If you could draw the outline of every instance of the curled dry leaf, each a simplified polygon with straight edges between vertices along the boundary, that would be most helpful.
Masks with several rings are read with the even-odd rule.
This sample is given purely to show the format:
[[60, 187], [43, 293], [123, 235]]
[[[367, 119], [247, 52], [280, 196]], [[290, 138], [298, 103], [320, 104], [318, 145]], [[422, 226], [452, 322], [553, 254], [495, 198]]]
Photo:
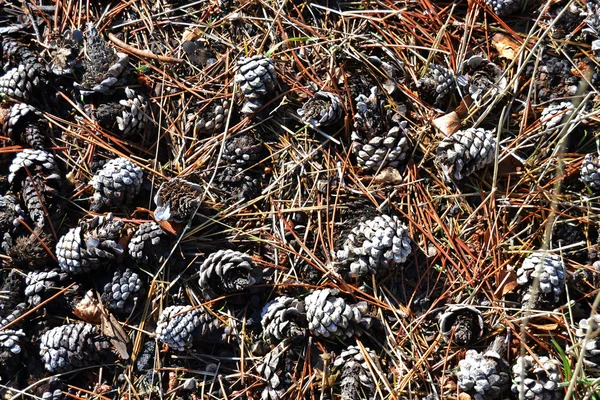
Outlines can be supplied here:
[[101, 321], [101, 312], [98, 301], [95, 297], [93, 291], [89, 290], [82, 299], [75, 307], [72, 313], [82, 320], [94, 324], [99, 324]]
[[492, 38], [492, 42], [494, 46], [498, 52], [500, 57], [502, 57], [511, 60], [515, 59], [519, 51], [520, 45], [509, 37], [500, 33], [496, 33]]
[[446, 136], [450, 136], [461, 128], [461, 121], [457, 113], [453, 111], [453, 112], [447, 114], [443, 116], [437, 118], [433, 121], [433, 125], [438, 129]]

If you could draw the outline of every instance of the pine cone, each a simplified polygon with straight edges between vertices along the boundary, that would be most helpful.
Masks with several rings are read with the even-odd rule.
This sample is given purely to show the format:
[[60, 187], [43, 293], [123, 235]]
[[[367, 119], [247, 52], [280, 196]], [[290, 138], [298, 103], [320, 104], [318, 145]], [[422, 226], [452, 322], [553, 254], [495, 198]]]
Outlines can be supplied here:
[[262, 310], [261, 315], [261, 323], [263, 331], [262, 335], [265, 341], [269, 343], [276, 343], [286, 339], [296, 340], [305, 336], [306, 316], [304, 308], [304, 303], [296, 299], [286, 296], [280, 296], [266, 304]]
[[332, 93], [321, 91], [317, 91], [314, 96], [303, 104], [302, 108], [297, 110], [297, 112], [303, 123], [318, 127], [323, 126], [332, 125], [342, 118], [344, 111], [340, 97], [337, 95]]
[[511, 389], [516, 395], [527, 400], [558, 400], [564, 398], [559, 385], [561, 378], [558, 368], [559, 362], [550, 359], [546, 356], [535, 356], [528, 355], [523, 357], [518, 357], [512, 368], [513, 374], [513, 383]]
[[587, 334], [590, 331], [588, 340], [583, 348], [583, 352], [579, 349], [576, 350], [576, 355], [583, 354], [583, 363], [588, 370], [596, 375], [600, 372], [600, 339], [598, 335], [600, 323], [600, 315], [594, 314], [589, 318], [580, 320], [578, 329], [576, 331], [576, 337], [578, 342], [583, 344]]
[[[478, 352], [475, 350], [467, 350], [465, 358], [459, 362], [459, 370], [456, 374], [457, 380], [457, 385], [460, 392], [469, 394], [473, 400], [493, 400], [502, 398], [502, 394], [509, 388], [511, 381], [508, 372], [508, 365], [496, 349], [492, 348], [483, 353]], [[505, 340], [501, 337], [496, 340]]]
[[372, 219], [361, 222], [353, 228], [344, 243], [343, 248], [336, 253], [337, 260], [348, 268], [352, 277], [364, 277], [370, 274], [375, 274], [384, 272], [405, 263], [412, 250], [407, 227], [401, 223], [397, 216], [383, 214]]
[[292, 371], [294, 362], [292, 358], [292, 351], [289, 347], [289, 341], [285, 340], [269, 352], [257, 366], [257, 371], [266, 381], [266, 386], [261, 394], [261, 400], [280, 400], [284, 394], [291, 385], [291, 381], [289, 378], [288, 372]]
[[102, 336], [98, 327], [87, 323], [74, 323], [53, 328], [42, 335], [40, 341], [40, 355], [44, 362], [46, 370], [52, 373], [67, 372], [71, 370], [88, 366], [101, 361], [110, 351], [111, 346], [107, 338]]
[[523, 0], [486, 0], [487, 5], [493, 9], [493, 10], [498, 16], [503, 17], [511, 15], [521, 11], [523, 4]]
[[41, 229], [46, 226], [48, 218], [57, 219], [61, 203], [59, 196], [59, 187], [60, 181], [54, 179], [50, 181], [38, 175], [25, 178], [22, 191], [23, 202], [31, 220], [35, 223], [36, 227]]
[[231, 166], [218, 171], [212, 186], [217, 192], [219, 199], [226, 203], [241, 201], [248, 201], [254, 199], [259, 196], [262, 190], [261, 184], [262, 180], [257, 171], [253, 170], [245, 170], [242, 168]]
[[79, 67], [82, 63], [78, 59], [82, 47], [83, 37], [83, 33], [78, 29], [72, 31], [68, 29], [61, 34], [53, 34], [48, 44], [50, 49], [50, 60], [47, 66], [47, 70], [52, 73], [59, 76], [68, 75], [74, 73], [75, 68]]
[[43, 64], [37, 63], [32, 63], [20, 64], [16, 67], [9, 70], [2, 76], [0, 76], [0, 95], [5, 95], [18, 100], [29, 101], [34, 92], [38, 90], [41, 85], [41, 77], [43, 73]]
[[122, 132], [125, 138], [144, 131], [145, 125], [147, 119], [148, 105], [147, 99], [129, 87], [125, 88], [126, 99], [120, 101], [119, 103], [123, 108], [120, 115], [116, 117], [117, 124], [120, 132]]
[[496, 143], [496, 139], [494, 133], [480, 128], [467, 128], [469, 129], [459, 131], [444, 139], [439, 145], [436, 151], [437, 161], [441, 165], [442, 171], [446, 180], [450, 181], [454, 178], [460, 180], [474, 172], [492, 163], [495, 157]]
[[508, 83], [506, 77], [502, 77], [503, 71], [495, 64], [481, 56], [476, 55], [469, 58], [462, 63], [459, 72], [458, 83], [465, 91], [464, 95], [469, 94], [477, 106], [485, 106], [490, 102], [506, 88]]
[[27, 297], [27, 303], [32, 306], [36, 306], [48, 297], [55, 294], [57, 286], [68, 279], [68, 275], [57, 268], [54, 269], [43, 271], [36, 270], [28, 273], [25, 279], [26, 286], [24, 292]]
[[129, 254], [137, 263], [146, 264], [157, 263], [165, 252], [166, 246], [167, 233], [154, 221], [141, 224], [138, 229], [131, 238], [128, 245]]
[[43, 268], [51, 262], [51, 257], [49, 249], [53, 247], [54, 243], [54, 239], [52, 235], [46, 232], [38, 226], [33, 233], [20, 236], [13, 242], [8, 251], [8, 254], [11, 258], [11, 265], [24, 269], [29, 269]]
[[274, 63], [272, 59], [261, 55], [256, 55], [252, 57], [242, 57], [237, 63], [237, 72], [234, 79], [235, 83], [238, 83], [246, 101], [243, 106], [241, 112], [246, 114], [250, 114], [254, 113], [263, 106], [266, 101], [268, 96], [275, 93], [277, 82], [277, 78]]
[[198, 185], [179, 178], [174, 178], [169, 181], [164, 182], [158, 190], [154, 198], [154, 201], [157, 207], [154, 213], [155, 219], [159, 221], [167, 221], [184, 222], [191, 218], [194, 213], [201, 203], [202, 188]]
[[16, 309], [19, 308], [19, 304], [21, 304], [23, 299], [22, 295], [23, 291], [24, 281], [19, 271], [13, 269], [8, 274], [0, 286], [0, 319], [4, 319]]
[[[334, 369], [341, 369], [341, 398], [344, 400], [367, 399], [373, 398], [375, 387], [375, 382], [370, 370], [369, 365], [360, 347], [352, 345], [348, 347], [335, 358], [333, 365]], [[376, 354], [368, 348], [364, 348], [369, 358], [373, 363], [377, 358]]]
[[[24, 213], [17, 201], [12, 195], [0, 195], [0, 232], [10, 235], [16, 233], [16, 232], [20, 226], [18, 219], [24, 219]], [[2, 249], [6, 252], [8, 252], [8, 248], [5, 249], [3, 244]], [[0, 237], [1, 241], [4, 237]]]
[[226, 161], [232, 165], [243, 169], [255, 166], [262, 159], [264, 147], [262, 140], [255, 135], [251, 134], [245, 134], [228, 139], [226, 142], [222, 157]]
[[[26, 303], [20, 303], [13, 307], [15, 308], [7, 309], [3, 310], [0, 314], [0, 329], [12, 323], [22, 316], [26, 312], [28, 307]], [[23, 321], [15, 323], [17, 326], [23, 324]], [[15, 325], [11, 325], [11, 327], [15, 328]]]
[[438, 64], [432, 63], [426, 73], [417, 83], [417, 87], [422, 96], [429, 102], [439, 107], [442, 107], [448, 104], [448, 99], [453, 91], [456, 89], [456, 79], [454, 73], [449, 69], [445, 68]]
[[122, 254], [123, 250], [118, 241], [125, 222], [121, 220], [114, 220], [113, 215], [110, 213], [105, 216], [95, 217], [90, 223], [82, 222], [78, 227], [70, 229], [68, 233], [61, 237], [56, 247], [56, 254], [61, 271], [71, 274], [77, 274], [86, 273], [104, 266], [110, 265]]
[[592, 190], [596, 190], [600, 189], [600, 158], [596, 155], [591, 153], [586, 155], [582, 164], [580, 174], [580, 180], [585, 184], [591, 188]]
[[354, 128], [352, 135], [353, 145], [352, 149], [357, 159], [358, 165], [367, 171], [376, 171], [387, 166], [397, 167], [408, 158], [411, 145], [406, 129], [407, 121], [399, 121], [400, 115], [385, 110], [384, 101], [379, 99], [377, 93], [377, 87], [372, 87], [370, 96], [358, 95], [357, 100]]
[[209, 255], [200, 266], [199, 271], [199, 284], [202, 289], [204, 294], [207, 299], [218, 297], [224, 294], [242, 291], [254, 282], [250, 276], [251, 271], [257, 267], [249, 255], [228, 249], [229, 250], [220, 250]]
[[62, 181], [58, 167], [52, 154], [42, 150], [25, 149], [21, 152], [16, 154], [9, 168], [8, 182], [13, 184], [17, 183], [21, 185], [24, 183], [25, 177], [38, 175], [44, 178], [46, 182], [55, 181], [57, 185], [52, 185], [59, 187]]
[[[543, 131], [548, 134], [553, 132], [554, 128], [557, 128], [563, 121], [565, 122], [569, 119], [569, 115], [573, 112], [574, 108], [573, 104], [569, 101], [564, 101], [562, 102], [553, 102], [542, 110], [541, 116], [540, 118], [542, 126]], [[570, 122], [573, 123], [574, 121]]]
[[588, 10], [580, 15], [585, 15], [585, 21], [584, 19], [585, 27], [581, 32], [589, 39], [591, 38], [592, 40], [600, 38], [600, 4], [596, 1], [590, 1], [585, 3]]
[[90, 210], [98, 212], [103, 206], [117, 206], [130, 204], [141, 189], [143, 178], [143, 172], [141, 168], [130, 161], [126, 158], [121, 157], [108, 161], [101, 170], [96, 173], [90, 183], [95, 191]]
[[158, 320], [156, 330], [156, 336], [159, 341], [166, 344], [175, 350], [182, 351], [191, 346], [194, 335], [205, 335], [217, 329], [219, 325], [219, 321], [208, 312], [201, 308], [194, 308], [191, 306], [171, 306], [164, 309]]
[[532, 78], [532, 84], [534, 88], [533, 92], [538, 103], [572, 96], [576, 95], [580, 79], [571, 73], [572, 65], [570, 61], [562, 57], [557, 57], [544, 55], [540, 60], [532, 61], [525, 71], [525, 78]]
[[446, 340], [452, 338], [452, 342], [458, 346], [466, 346], [478, 340], [483, 336], [484, 324], [480, 311], [476, 308], [468, 305], [460, 304], [448, 305], [445, 312], [440, 316], [439, 327]]
[[106, 94], [110, 93], [112, 88], [122, 79], [122, 74], [126, 70], [129, 60], [126, 54], [116, 52], [99, 34], [97, 30], [92, 23], [88, 23], [86, 32], [87, 52], [83, 63], [85, 71], [81, 85], [81, 92], [84, 96], [96, 92]]
[[18, 372], [21, 368], [20, 362], [23, 351], [22, 347], [26, 336], [22, 329], [17, 330], [11, 329], [4, 329], [0, 331], [0, 376], [5, 380], [12, 378], [17, 370]]
[[46, 139], [49, 135], [49, 127], [47, 121], [44, 120], [41, 112], [33, 107], [24, 103], [16, 103], [11, 107], [8, 120], [4, 123], [2, 128], [6, 136], [13, 139], [17, 139], [22, 143], [27, 145], [36, 150], [42, 150], [45, 146]]
[[[556, 306], [560, 301], [565, 288], [565, 270], [562, 259], [559, 255], [540, 252], [532, 252], [523, 262], [520, 268], [516, 270], [517, 278], [517, 282], [522, 288], [523, 295], [522, 300], [523, 307], [529, 307], [531, 302], [532, 309], [540, 307], [544, 308]], [[539, 286], [535, 283], [539, 280]]]
[[188, 134], [192, 136], [203, 135], [208, 135], [222, 132], [229, 112], [229, 102], [226, 100], [213, 100], [207, 105], [197, 105], [195, 113], [188, 113], [185, 131]]
[[130, 315], [136, 305], [138, 300], [144, 293], [144, 286], [143, 282], [138, 274], [128, 268], [124, 270], [119, 269], [114, 272], [111, 282], [107, 283], [104, 287], [104, 289], [100, 299], [111, 312], [122, 315]]
[[317, 336], [326, 337], [324, 338], [337, 337], [342, 339], [361, 335], [361, 328], [367, 329], [371, 323], [370, 317], [366, 316], [367, 312], [367, 303], [363, 301], [353, 305], [348, 305], [344, 299], [340, 297], [336, 297], [340, 291], [336, 289], [314, 290], [305, 300], [306, 311], [309, 329]]

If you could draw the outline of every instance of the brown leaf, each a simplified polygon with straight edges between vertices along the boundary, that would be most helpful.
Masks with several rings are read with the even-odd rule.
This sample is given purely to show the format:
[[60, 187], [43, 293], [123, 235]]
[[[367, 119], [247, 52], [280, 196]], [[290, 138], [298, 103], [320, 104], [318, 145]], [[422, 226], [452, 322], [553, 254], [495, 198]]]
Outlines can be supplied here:
[[511, 60], [515, 59], [521, 46], [509, 37], [501, 33], [496, 33], [492, 38], [492, 42], [499, 54], [499, 56]]
[[433, 125], [443, 133], [445, 137], [450, 136], [461, 128], [461, 121], [457, 113], [453, 111], [453, 112], [447, 114], [443, 116], [437, 118], [433, 121]]
[[129, 342], [129, 338], [122, 328], [118, 320], [107, 310], [102, 307], [102, 323], [101, 327], [103, 336], [109, 337], [112, 345], [123, 360], [129, 359], [129, 354], [127, 348]]
[[372, 179], [371, 183], [375, 185], [387, 185], [400, 184], [404, 182], [404, 180], [401, 174], [396, 168], [389, 167], [382, 170]]
[[503, 296], [513, 291], [517, 286], [517, 278], [516, 274], [512, 271], [501, 271], [498, 275], [496, 281], [498, 288], [495, 293]]
[[82, 320], [94, 324], [99, 324], [101, 321], [101, 311], [99, 306], [99, 302], [94, 298], [94, 294], [92, 290], [89, 290], [85, 295], [82, 300], [77, 303], [72, 313]]
[[559, 325], [555, 323], [545, 324], [536, 324], [529, 322], [529, 326], [539, 330], [549, 332], [554, 331], [558, 329]]

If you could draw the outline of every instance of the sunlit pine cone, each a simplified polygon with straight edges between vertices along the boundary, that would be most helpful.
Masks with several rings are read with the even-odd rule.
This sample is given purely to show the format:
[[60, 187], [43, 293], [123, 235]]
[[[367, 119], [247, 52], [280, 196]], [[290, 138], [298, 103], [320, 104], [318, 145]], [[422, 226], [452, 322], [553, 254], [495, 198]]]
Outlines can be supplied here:
[[121, 157], [109, 161], [96, 173], [90, 183], [95, 190], [91, 206], [91, 210], [96, 212], [105, 206], [117, 206], [130, 204], [139, 192], [143, 181], [143, 169], [126, 158]]
[[585, 156], [582, 164], [580, 174], [580, 180], [589, 187], [594, 190], [600, 189], [600, 158], [595, 154], [590, 153]]
[[138, 300], [144, 293], [144, 285], [142, 280], [138, 274], [128, 268], [126, 269], [117, 269], [114, 273], [111, 281], [105, 285], [101, 296], [101, 300], [110, 311], [116, 314], [125, 315], [129, 315], [133, 310], [136, 305]]
[[501, 17], [509, 16], [518, 12], [522, 9], [523, 5], [523, 0], [486, 0], [487, 5], [492, 8], [497, 15]]
[[164, 254], [166, 250], [167, 233], [155, 222], [152, 221], [141, 224], [137, 230], [136, 230], [128, 244], [128, 254], [137, 262], [143, 264], [148, 264], [157, 263]]
[[496, 146], [496, 138], [493, 132], [479, 128], [469, 128], [465, 130], [461, 130], [446, 138], [440, 143], [436, 151], [437, 160], [441, 167], [445, 179], [449, 181], [453, 179], [460, 180], [476, 171], [481, 169], [493, 162], [495, 156]]
[[26, 313], [28, 309], [28, 304], [24, 303], [19, 303], [11, 309], [8, 309], [0, 313], [0, 329], [7, 326], [7, 325], [12, 324], [11, 327], [16, 329], [17, 327], [22, 326], [25, 321], [21, 320], [17, 321], [22, 315]]
[[491, 102], [496, 97], [501, 94], [508, 84], [506, 77], [503, 77], [503, 71], [498, 66], [482, 56], [476, 55], [464, 60], [459, 69], [459, 75], [457, 79], [458, 87], [464, 89], [463, 96], [470, 95], [477, 106], [484, 106]]
[[484, 329], [484, 324], [483, 319], [479, 310], [472, 306], [461, 304], [454, 304], [448, 306], [444, 313], [439, 316], [439, 327], [446, 340], [451, 340], [456, 346], [466, 346], [478, 340], [482, 337]]
[[106, 94], [110, 93], [112, 89], [122, 78], [123, 73], [126, 69], [130, 58], [126, 54], [116, 52], [100, 35], [92, 23], [88, 23], [85, 37], [87, 45], [86, 48], [86, 53], [83, 64], [85, 71], [81, 85], [81, 93], [85, 95], [91, 94], [96, 92]]
[[456, 373], [457, 381], [459, 392], [469, 394], [473, 400], [492, 400], [501, 399], [503, 394], [511, 386], [511, 380], [509, 374], [509, 368], [507, 362], [502, 358], [500, 349], [503, 347], [497, 343], [506, 340], [502, 337], [498, 337], [486, 352], [481, 353], [475, 350], [467, 350], [466, 354], [464, 359], [459, 361], [459, 369]]
[[302, 108], [298, 109], [297, 112], [300, 117], [302, 122], [317, 127], [331, 125], [337, 122], [342, 118], [344, 111], [340, 97], [338, 95], [328, 92], [322, 91], [318, 91], [309, 99], [303, 104]]
[[517, 282], [523, 293], [521, 302], [523, 307], [544, 308], [552, 308], [560, 303], [561, 298], [565, 290], [566, 281], [565, 268], [562, 257], [560, 255], [541, 252], [532, 252], [523, 262], [520, 268], [516, 270], [517, 278]]
[[424, 97], [428, 101], [439, 107], [447, 105], [450, 95], [456, 88], [456, 78], [453, 72], [449, 69], [445, 68], [438, 64], [431, 63], [426, 73], [417, 83], [417, 87], [419, 91]]
[[22, 367], [20, 365], [23, 352], [24, 342], [27, 336], [23, 330], [7, 329], [0, 330], [0, 377], [4, 380], [12, 379], [16, 370], [17, 371]]
[[361, 328], [369, 328], [372, 320], [367, 315], [368, 307], [366, 302], [360, 302], [349, 306], [343, 298], [337, 296], [340, 290], [334, 289], [323, 289], [314, 291], [305, 298], [305, 305], [309, 329], [317, 336], [328, 338], [335, 337], [343, 339], [361, 335]]
[[186, 133], [194, 136], [199, 135], [209, 135], [222, 132], [229, 112], [229, 102], [226, 100], [219, 99], [213, 100], [208, 104], [196, 105], [196, 111], [192, 113], [187, 113]]
[[48, 71], [56, 75], [60, 76], [72, 74], [81, 63], [78, 58], [82, 48], [83, 40], [83, 33], [78, 29], [73, 30], [67, 29], [62, 34], [56, 33], [52, 35], [48, 44], [50, 50], [49, 53], [50, 60], [46, 67]]
[[171, 306], [164, 309], [158, 320], [156, 330], [156, 336], [159, 341], [166, 344], [175, 350], [182, 351], [190, 347], [195, 336], [208, 334], [218, 328], [220, 323], [214, 316], [202, 308], [194, 308], [191, 306]]
[[24, 149], [23, 151], [16, 154], [9, 168], [8, 182], [19, 187], [24, 183], [25, 178], [30, 175], [43, 177], [47, 182], [56, 180], [58, 187], [62, 181], [61, 175], [53, 155], [43, 150]]
[[269, 352], [257, 366], [257, 372], [265, 379], [266, 383], [261, 395], [261, 400], [280, 400], [291, 384], [290, 376], [296, 362], [293, 358], [293, 350], [289, 348], [290, 343], [289, 340], [284, 340]]
[[[375, 388], [375, 381], [363, 352], [359, 346], [350, 345], [335, 358], [333, 365], [334, 369], [341, 372], [340, 378], [341, 380], [340, 388], [341, 392], [341, 398], [345, 400], [352, 400], [372, 398]], [[376, 354], [368, 348], [364, 348], [369, 358], [373, 363], [377, 358]]]
[[241, 112], [247, 114], [254, 113], [263, 106], [268, 99], [268, 96], [274, 94], [277, 86], [277, 78], [274, 63], [272, 59], [261, 55], [256, 55], [252, 57], [241, 57], [237, 63], [237, 69], [234, 81], [238, 84], [245, 98], [245, 102], [242, 108]]
[[[549, 105], [542, 110], [540, 119], [542, 126], [543, 131], [548, 134], [553, 132], [557, 126], [559, 126], [562, 122], [566, 122], [568, 120], [574, 109], [572, 102], [568, 101], [564, 101], [562, 102], [554, 102]], [[575, 121], [571, 121], [572, 124]]]
[[563, 399], [564, 395], [559, 385], [562, 381], [560, 373], [558, 368], [559, 364], [556, 360], [551, 359], [546, 356], [535, 356], [527, 355], [523, 357], [518, 357], [515, 363], [512, 367], [513, 383], [511, 387], [512, 392], [517, 396], [529, 400], [556, 400]]
[[303, 302], [299, 300], [286, 296], [279, 296], [265, 305], [261, 313], [262, 337], [269, 343], [277, 343], [286, 339], [290, 339], [294, 340], [305, 336], [306, 324], [306, 315]]
[[32, 306], [36, 306], [44, 300], [54, 294], [58, 291], [57, 286], [68, 279], [68, 275], [64, 273], [58, 268], [44, 271], [33, 271], [28, 273], [25, 279], [26, 286], [24, 292], [27, 297], [27, 303]]
[[49, 135], [49, 126], [47, 122], [40, 111], [29, 105], [24, 103], [15, 103], [10, 109], [10, 113], [8, 118], [2, 126], [4, 132], [6, 136], [36, 150], [41, 150], [45, 147], [45, 143]]
[[102, 361], [110, 351], [111, 347], [110, 343], [106, 337], [102, 336], [98, 327], [87, 323], [73, 323], [57, 327], [50, 330], [42, 335], [40, 341], [40, 355], [44, 363], [46, 370], [51, 373], [67, 372], [75, 369], [85, 367]]
[[40, 90], [42, 85], [42, 80], [45, 70], [43, 64], [39, 61], [38, 57], [31, 52], [28, 47], [15, 40], [6, 37], [2, 39], [2, 57], [9, 60], [9, 65], [14, 65], [13, 69], [8, 69], [4, 75], [0, 76], [0, 94], [24, 101], [30, 100], [34, 92]]
[[116, 118], [117, 125], [124, 138], [144, 131], [145, 125], [148, 118], [147, 114], [148, 110], [148, 102], [146, 98], [129, 87], [125, 88], [126, 99], [120, 100], [119, 103], [123, 108], [120, 114]]
[[202, 188], [198, 185], [179, 178], [174, 178], [170, 180], [162, 183], [155, 196], [154, 201], [157, 207], [154, 213], [156, 220], [161, 221], [168, 221], [183, 222], [191, 218], [201, 203]]
[[226, 161], [231, 165], [240, 168], [247, 168], [252, 167], [262, 160], [264, 151], [264, 142], [254, 134], [250, 133], [246, 133], [241, 135], [230, 138], [226, 141], [222, 157]]
[[253, 281], [250, 275], [251, 271], [256, 268], [256, 265], [250, 256], [244, 253], [227, 249], [229, 250], [222, 250], [209, 254], [199, 268], [199, 285], [206, 298], [214, 298], [229, 293], [237, 292], [245, 290]]
[[407, 131], [407, 121], [399, 121], [400, 117], [385, 109], [383, 100], [378, 97], [378, 87], [372, 87], [370, 96], [361, 95], [357, 97], [355, 120], [351, 138], [353, 142], [352, 149], [357, 159], [358, 165], [367, 171], [376, 171], [387, 166], [398, 167], [408, 158], [411, 145]]
[[69, 274], [80, 274], [90, 272], [101, 267], [110, 265], [116, 261], [123, 251], [122, 247], [118, 242], [124, 223], [122, 220], [114, 220], [113, 215], [109, 213], [105, 216], [95, 217], [91, 222], [81, 222], [78, 227], [70, 229], [68, 233], [61, 237], [56, 247], [56, 254], [61, 270]]
[[589, 372], [596, 376], [596, 375], [600, 374], [600, 339], [598, 335], [600, 327], [600, 315], [594, 314], [589, 318], [580, 320], [579, 325], [576, 331], [576, 336], [577, 342], [583, 344], [585, 339], [589, 331], [589, 337], [585, 344], [583, 347], [583, 352], [581, 351], [581, 347], [574, 347], [575, 353], [578, 357], [582, 353], [584, 365]]
[[336, 254], [337, 262], [348, 268], [351, 276], [362, 278], [370, 274], [382, 273], [405, 263], [412, 251], [411, 242], [407, 227], [395, 216], [383, 214], [361, 222], [353, 228], [344, 242], [342, 249], [338, 250]]

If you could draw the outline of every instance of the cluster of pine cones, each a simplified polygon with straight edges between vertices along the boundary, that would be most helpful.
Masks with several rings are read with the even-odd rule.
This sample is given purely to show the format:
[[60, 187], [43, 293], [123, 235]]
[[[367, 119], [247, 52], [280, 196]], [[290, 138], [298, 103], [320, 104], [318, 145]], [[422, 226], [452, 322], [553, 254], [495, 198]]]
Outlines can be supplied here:
[[[49, 399], [91, 396], [106, 398], [247, 399], [319, 398], [324, 399], [563, 399], [568, 390], [582, 396], [595, 396], [591, 378], [600, 374], [600, 318], [593, 305], [600, 283], [600, 239], [596, 216], [600, 186], [600, 157], [597, 150], [600, 55], [600, 3], [555, 1], [537, 5], [518, 0], [489, 0], [475, 4], [370, 4], [218, 0], [196, 3], [168, 2], [48, 4], [6, 2], [0, 12], [0, 258], [0, 393], [7, 398], [24, 394]], [[529, 44], [504, 26], [533, 18], [541, 41]], [[464, 23], [474, 15], [501, 32], [491, 38], [483, 24]], [[568, 388], [577, 364], [581, 385]]]

